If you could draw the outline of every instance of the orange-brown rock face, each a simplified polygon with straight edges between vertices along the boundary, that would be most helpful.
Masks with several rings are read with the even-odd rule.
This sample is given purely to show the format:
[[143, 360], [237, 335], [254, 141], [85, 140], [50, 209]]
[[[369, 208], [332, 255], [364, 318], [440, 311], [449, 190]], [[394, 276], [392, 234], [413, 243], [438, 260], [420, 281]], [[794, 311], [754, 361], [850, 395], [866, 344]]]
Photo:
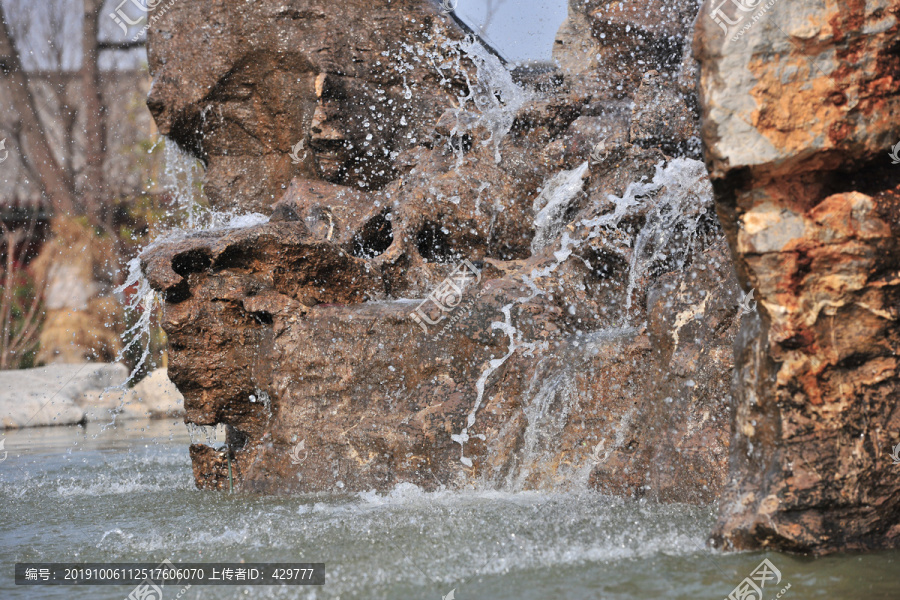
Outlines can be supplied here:
[[891, 165], [890, 148], [900, 140], [900, 54], [900, 2], [766, 3], [749, 12], [729, 3], [714, 19], [708, 2], [698, 20], [695, 54], [701, 65], [700, 87], [707, 160], [716, 193], [717, 210], [728, 237], [741, 280], [755, 291], [759, 317], [743, 329], [737, 363], [737, 386], [729, 483], [724, 494], [716, 536], [723, 547], [740, 549], [769, 547], [815, 552], [900, 546], [900, 466], [891, 461], [891, 449], [900, 442], [900, 323], [900, 166]]

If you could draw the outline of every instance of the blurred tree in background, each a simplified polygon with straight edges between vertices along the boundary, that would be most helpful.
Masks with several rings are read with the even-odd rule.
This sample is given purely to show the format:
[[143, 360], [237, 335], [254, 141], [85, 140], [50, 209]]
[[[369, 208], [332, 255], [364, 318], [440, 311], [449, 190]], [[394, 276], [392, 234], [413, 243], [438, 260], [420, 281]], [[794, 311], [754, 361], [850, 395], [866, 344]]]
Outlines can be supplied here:
[[98, 0], [0, 0], [0, 139], [4, 148], [0, 150], [0, 270], [0, 369], [58, 362], [111, 361], [122, 348], [119, 337], [126, 324], [121, 299], [114, 292], [124, 279], [123, 269], [155, 223], [163, 218], [168, 199], [157, 190], [162, 152], [150, 153], [157, 133], [144, 101], [149, 85], [143, 38], [129, 39], [140, 27], [123, 31], [110, 17], [116, 3]]

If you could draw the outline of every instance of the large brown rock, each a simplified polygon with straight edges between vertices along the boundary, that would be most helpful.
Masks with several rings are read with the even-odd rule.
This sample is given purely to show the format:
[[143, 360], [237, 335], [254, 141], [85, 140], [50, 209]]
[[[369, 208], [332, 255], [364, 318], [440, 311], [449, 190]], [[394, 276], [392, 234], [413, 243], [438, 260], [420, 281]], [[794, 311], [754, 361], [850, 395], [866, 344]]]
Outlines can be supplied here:
[[148, 103], [161, 131], [206, 162], [205, 190], [214, 207], [265, 210], [277, 201], [294, 176], [320, 179], [373, 190], [396, 178], [392, 156], [419, 143], [459, 90], [460, 82], [453, 76], [442, 77], [435, 65], [444, 61], [446, 41], [462, 39], [463, 32], [435, 3], [415, 0], [381, 0], [341, 3], [340, 7], [323, 0], [263, 0], [247, 3], [216, 0], [176, 2], [149, 27], [149, 61], [154, 80]]
[[[196, 235], [160, 245], [143, 254], [144, 268], [152, 285], [167, 297], [164, 326], [170, 339], [170, 374], [184, 395], [188, 421], [200, 425], [228, 424], [228, 448], [222, 451], [195, 444], [192, 453], [198, 485], [225, 488], [229, 465], [237, 488], [261, 491], [385, 489], [404, 481], [425, 487], [479, 485], [511, 489], [591, 486], [608, 492], [683, 501], [710, 501], [724, 482], [731, 341], [737, 324], [737, 287], [714, 220], [701, 207], [711, 207], [699, 163], [681, 162], [666, 168], [686, 179], [647, 187], [639, 197], [609, 176], [622, 173], [599, 161], [597, 175], [585, 172], [584, 188], [611, 191], [579, 200], [564, 218], [564, 235], [527, 260], [482, 259], [463, 296], [448, 301], [460, 307], [445, 316], [433, 309], [425, 314], [437, 324], [426, 328], [409, 317], [421, 302], [405, 300], [391, 293], [397, 282], [419, 278], [415, 272], [395, 272], [391, 263], [354, 251], [368, 224], [351, 207], [370, 215], [361, 195], [337, 197], [328, 185], [295, 182], [271, 222], [247, 228]], [[432, 267], [431, 277], [446, 277], [454, 265], [415, 255], [415, 263]], [[310, 216], [324, 199], [334, 208], [328, 230]], [[613, 192], [633, 201], [617, 213], [609, 196]], [[640, 180], [641, 161], [631, 165], [631, 178]], [[345, 223], [356, 223], [359, 232], [344, 231]], [[660, 243], [661, 231], [672, 237]]]
[[778, 3], [761, 14], [728, 12], [718, 23], [707, 14], [712, 4], [708, 2], [699, 21], [694, 53], [700, 62], [704, 140], [719, 213], [743, 284], [754, 291], [759, 311], [740, 336], [729, 485], [723, 497], [716, 537], [722, 546], [735, 549], [774, 548], [810, 552], [897, 547], [900, 543], [900, 471], [889, 456], [900, 440], [898, 356], [900, 352], [900, 220], [900, 173], [887, 154], [900, 135], [896, 117], [900, 111], [899, 1], [870, 3]]
[[[162, 129], [208, 160], [207, 185], [215, 204], [265, 210], [271, 219], [250, 227], [208, 231], [157, 243], [141, 256], [149, 284], [163, 295], [170, 354], [169, 374], [185, 397], [186, 421], [202, 426], [227, 425], [225, 447], [191, 446], [194, 474], [198, 486], [264, 491], [385, 490], [405, 481], [427, 488], [473, 486], [510, 489], [585, 488], [674, 501], [709, 502], [723, 487], [728, 441], [728, 388], [732, 364], [731, 345], [740, 321], [738, 287], [712, 207], [712, 191], [702, 162], [668, 157], [657, 145], [665, 119], [641, 119], [641, 144], [629, 144], [632, 114], [626, 100], [602, 101], [562, 78], [546, 77], [527, 89], [482, 48], [442, 43], [459, 33], [427, 2], [344, 4], [339, 9], [310, 1], [290, 12], [271, 1], [255, 3], [239, 23], [221, 0], [206, 19], [172, 18], [151, 34], [155, 113]], [[358, 126], [381, 90], [395, 103], [379, 135]], [[393, 72], [404, 43], [423, 52], [400, 77]], [[447, 53], [446, 82], [427, 66], [434, 48]], [[300, 138], [308, 142], [294, 154], [311, 162], [292, 168], [286, 152]], [[645, 31], [664, 37], [683, 26], [663, 21]], [[190, 44], [206, 35], [212, 42], [201, 62]], [[197, 4], [184, 0], [183, 18], [195, 14]]]

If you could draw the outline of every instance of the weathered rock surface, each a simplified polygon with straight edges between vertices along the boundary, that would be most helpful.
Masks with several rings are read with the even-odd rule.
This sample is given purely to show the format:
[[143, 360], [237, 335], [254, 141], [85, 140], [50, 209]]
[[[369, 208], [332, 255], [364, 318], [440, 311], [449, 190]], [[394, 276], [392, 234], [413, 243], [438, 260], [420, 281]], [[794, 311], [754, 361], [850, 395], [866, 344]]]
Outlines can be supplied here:
[[698, 3], [676, 0], [569, 0], [568, 17], [557, 34], [553, 55], [571, 87], [599, 101], [631, 97], [637, 91], [646, 72], [653, 70], [667, 76], [674, 76], [679, 72], [685, 47], [689, 46], [691, 27], [698, 10]]
[[[191, 19], [198, 5], [188, 2], [151, 31], [152, 105], [161, 129], [208, 161], [207, 186], [217, 206], [265, 211], [270, 221], [249, 227], [199, 233], [155, 245], [141, 256], [148, 282], [164, 296], [172, 380], [185, 397], [186, 421], [203, 426], [227, 425], [226, 446], [191, 445], [195, 480], [200, 487], [237, 489], [263, 491], [386, 490], [406, 481], [426, 488], [472, 486], [511, 489], [590, 487], [612, 493], [691, 502], [711, 501], [724, 486], [729, 426], [726, 416], [734, 337], [740, 320], [739, 290], [712, 207], [712, 191], [702, 162], [667, 157], [658, 140], [676, 132], [686, 139], [692, 128], [645, 89], [634, 123], [629, 96], [638, 86], [616, 91], [589, 72], [585, 78], [522, 75], [518, 86], [509, 71], [479, 45], [449, 43], [461, 33], [428, 2], [348, 4], [339, 10], [312, 1], [287, 14], [278, 2], [257, 2], [239, 24], [219, 1], [211, 19]], [[674, 87], [681, 59], [685, 22], [664, 17], [633, 35], [643, 54], [665, 45], [665, 75]], [[381, 88], [395, 101], [390, 116], [373, 120], [364, 113], [377, 103]], [[302, 138], [307, 161], [294, 170], [286, 153]], [[357, 23], [372, 28], [345, 48], [329, 39], [343, 40]], [[614, 29], [622, 36], [639, 15], [620, 14]], [[199, 61], [192, 43], [204, 35], [212, 41]], [[608, 15], [592, 4], [598, 39]], [[410, 72], [391, 73], [402, 62], [398, 47], [410, 58]], [[279, 116], [276, 132], [273, 106], [302, 106]], [[357, 130], [347, 125], [368, 118], [372, 128]]]
[[[187, 420], [202, 425], [228, 424], [233, 474], [240, 488], [262, 491], [387, 488], [408, 481], [426, 488], [478, 484], [515, 489], [587, 484], [612, 492], [639, 495], [659, 492], [672, 500], [710, 500], [722, 484], [728, 424], [724, 417], [731, 359], [729, 334], [737, 320], [736, 284], [696, 287], [698, 279], [726, 280], [730, 264], [721, 247], [699, 254], [688, 271], [661, 278], [654, 291], [653, 328], [612, 326], [619, 316], [608, 304], [624, 303], [628, 266], [619, 256], [607, 256], [600, 239], [594, 248], [585, 243], [582, 260], [558, 262], [549, 251], [524, 263], [487, 259], [480, 281], [461, 298], [457, 323], [442, 331], [443, 321], [425, 332], [409, 318], [418, 302], [397, 300], [312, 303], [294, 290], [280, 290], [268, 279], [271, 271], [288, 270], [287, 263], [246, 256], [241, 270], [218, 269], [214, 259], [205, 271], [188, 274], [190, 296], [167, 304], [165, 327], [172, 341], [172, 373], [187, 399]], [[225, 487], [227, 479], [225, 453], [197, 444], [192, 448], [198, 484]], [[232, 239], [252, 239], [259, 256], [292, 255], [283, 245], [268, 248], [261, 240], [285, 240], [287, 227], [304, 229], [301, 223], [272, 223], [229, 234]], [[353, 288], [356, 276], [351, 269], [336, 271], [324, 289]], [[556, 290], [552, 298], [531, 297], [532, 287]], [[291, 449], [303, 442], [300, 461]], [[278, 227], [279, 236], [262, 233]]]
[[149, 62], [154, 81], [148, 103], [161, 131], [204, 160], [207, 166], [205, 189], [213, 206], [265, 210], [277, 201], [293, 177], [321, 179], [357, 188], [377, 189], [396, 178], [394, 159], [395, 154], [421, 144], [442, 111], [461, 90], [461, 82], [434, 69], [446, 41], [463, 39], [464, 33], [436, 3], [413, 0], [381, 0], [341, 3], [339, 11], [331, 1], [311, 0], [292, 2], [265, 0], [237, 5], [233, 0], [213, 0], [207, 3], [189, 1], [173, 3], [164, 16], [154, 20], [150, 30]]
[[700, 61], [704, 140], [720, 218], [727, 233], [742, 283], [755, 291], [759, 315], [747, 324], [740, 339], [729, 484], [723, 497], [716, 537], [723, 547], [741, 549], [773, 547], [808, 552], [899, 547], [900, 538], [900, 468], [890, 458], [891, 448], [900, 442], [898, 357], [900, 353], [900, 170], [890, 162], [889, 149], [900, 137], [900, 56], [895, 52], [900, 40], [900, 1], [861, 3], [778, 3], [765, 13], [728, 13], [717, 22], [704, 13], [699, 20], [694, 53]]

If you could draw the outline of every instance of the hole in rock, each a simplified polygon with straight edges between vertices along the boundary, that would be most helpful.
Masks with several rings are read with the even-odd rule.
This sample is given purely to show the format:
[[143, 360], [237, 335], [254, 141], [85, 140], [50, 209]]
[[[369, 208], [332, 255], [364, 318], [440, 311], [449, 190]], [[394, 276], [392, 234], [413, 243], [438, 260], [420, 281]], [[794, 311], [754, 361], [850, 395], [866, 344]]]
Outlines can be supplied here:
[[448, 241], [446, 229], [438, 223], [426, 222], [418, 232], [416, 242], [418, 251], [422, 257], [429, 261], [440, 262], [449, 262], [454, 258], [454, 254], [451, 249]]
[[202, 272], [209, 268], [211, 264], [211, 259], [206, 250], [192, 250], [176, 255], [172, 261], [172, 269], [178, 274], [185, 278], [192, 273]]
[[270, 325], [274, 324], [273, 317], [270, 313], [262, 311], [250, 313], [256, 321], [261, 324]]
[[229, 269], [246, 268], [250, 265], [253, 257], [253, 253], [252, 249], [239, 245], [231, 245], [219, 254], [215, 262], [215, 267], [217, 271]]
[[226, 442], [227, 446], [233, 451], [237, 451], [242, 449], [248, 441], [248, 435], [242, 432], [231, 425], [225, 425]]
[[360, 258], [373, 258], [385, 252], [393, 242], [393, 234], [390, 211], [386, 210], [367, 222], [355, 235], [352, 241], [352, 255]]

